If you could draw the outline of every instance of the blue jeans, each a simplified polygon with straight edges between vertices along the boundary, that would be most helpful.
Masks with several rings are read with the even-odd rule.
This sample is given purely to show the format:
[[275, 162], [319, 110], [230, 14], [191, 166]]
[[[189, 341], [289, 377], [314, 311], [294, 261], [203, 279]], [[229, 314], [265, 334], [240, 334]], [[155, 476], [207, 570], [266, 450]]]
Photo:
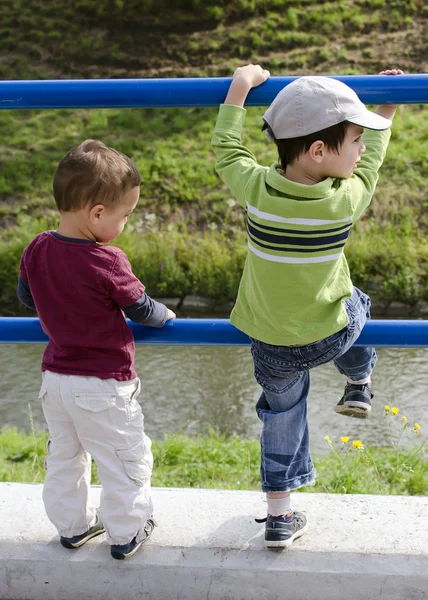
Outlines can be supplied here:
[[261, 438], [261, 470], [262, 488], [264, 492], [285, 492], [305, 486], [314, 482], [315, 474], [309, 450], [309, 434], [307, 418], [307, 400], [310, 384], [309, 370], [322, 364], [333, 361], [337, 369], [351, 380], [356, 381], [369, 377], [377, 360], [376, 351], [372, 348], [352, 347], [370, 315], [370, 298], [355, 287], [352, 296], [344, 303], [349, 319], [348, 325], [338, 332], [326, 338], [304, 346], [275, 346], [253, 339], [251, 351], [253, 357], [255, 378], [263, 390], [256, 406], [257, 414], [263, 423]]

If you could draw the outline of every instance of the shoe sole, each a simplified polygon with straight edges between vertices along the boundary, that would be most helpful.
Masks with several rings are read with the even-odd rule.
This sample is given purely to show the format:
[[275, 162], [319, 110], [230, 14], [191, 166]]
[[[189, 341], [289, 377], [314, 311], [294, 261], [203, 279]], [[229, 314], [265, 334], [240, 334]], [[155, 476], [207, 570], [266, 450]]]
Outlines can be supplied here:
[[360, 402], [355, 401], [355, 402], [346, 403], [341, 406], [336, 406], [334, 409], [335, 412], [342, 415], [361, 419], [365, 419], [369, 418], [371, 410], [371, 406], [366, 403]]
[[76, 549], [80, 547], [93, 538], [104, 533], [105, 533], [105, 529], [101, 529], [89, 535], [83, 539], [78, 542], [73, 544], [65, 541], [61, 540], [61, 545], [66, 548], [69, 549]]
[[304, 527], [296, 532], [286, 540], [273, 540], [271, 541], [265, 540], [264, 544], [265, 548], [288, 548], [292, 545], [293, 541], [297, 539], [303, 535], [307, 531], [308, 527], [308, 521]]

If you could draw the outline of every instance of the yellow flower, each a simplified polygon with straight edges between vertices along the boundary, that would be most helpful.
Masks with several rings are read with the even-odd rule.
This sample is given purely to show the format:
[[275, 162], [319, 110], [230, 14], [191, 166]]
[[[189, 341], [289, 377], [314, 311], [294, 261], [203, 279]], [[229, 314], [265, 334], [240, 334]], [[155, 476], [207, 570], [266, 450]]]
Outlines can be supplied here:
[[419, 424], [415, 422], [414, 427], [412, 430], [416, 435], [419, 435], [420, 434], [420, 430], [421, 428]]
[[419, 424], [417, 423], [415, 423], [414, 426], [414, 428], [419, 430], [421, 428]]
[[330, 442], [330, 439], [328, 435], [326, 435], [325, 437], [324, 435], [324, 439], [326, 442]]
[[402, 419], [401, 419], [404, 424], [407, 424], [408, 422], [408, 420], [406, 416], [402, 416]]
[[390, 406], [389, 405], [385, 405], [384, 407], [385, 413], [388, 413], [390, 409]]
[[342, 436], [341, 438], [341, 442], [345, 444], [349, 441], [349, 437], [346, 436]]
[[398, 414], [399, 413], [399, 409], [398, 408], [394, 408], [394, 406], [391, 410], [391, 412], [394, 416]]
[[354, 448], [361, 449], [365, 448], [364, 447], [362, 441], [358, 440], [354, 440], [352, 444]]

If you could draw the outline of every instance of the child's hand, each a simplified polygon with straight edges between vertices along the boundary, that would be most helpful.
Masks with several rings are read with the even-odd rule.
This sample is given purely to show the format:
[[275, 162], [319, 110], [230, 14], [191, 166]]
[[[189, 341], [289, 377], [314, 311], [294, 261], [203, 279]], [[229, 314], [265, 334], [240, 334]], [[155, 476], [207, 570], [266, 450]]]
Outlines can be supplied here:
[[398, 69], [393, 69], [391, 70], [385, 70], [380, 72], [379, 74], [382, 75], [403, 75], [404, 73], [402, 70]]
[[167, 308], [167, 317], [166, 321], [167, 321], [171, 319], [176, 318], [176, 314], [171, 310]]
[[270, 73], [259, 65], [250, 64], [246, 66], [238, 68], [235, 72], [226, 98], [223, 104], [231, 104], [242, 107], [250, 90], [254, 87], [258, 86], [265, 82], [270, 77]]
[[[375, 112], [380, 115], [390, 120], [392, 120], [399, 105], [387, 104], [378, 106]], [[380, 72], [379, 75], [385, 75], [389, 76], [402, 75], [405, 73], [400, 69], [389, 69]]]
[[259, 65], [250, 64], [242, 67], [237, 68], [233, 76], [233, 82], [248, 86], [249, 89], [256, 87], [260, 85], [266, 81], [270, 76], [270, 72], [264, 69]]

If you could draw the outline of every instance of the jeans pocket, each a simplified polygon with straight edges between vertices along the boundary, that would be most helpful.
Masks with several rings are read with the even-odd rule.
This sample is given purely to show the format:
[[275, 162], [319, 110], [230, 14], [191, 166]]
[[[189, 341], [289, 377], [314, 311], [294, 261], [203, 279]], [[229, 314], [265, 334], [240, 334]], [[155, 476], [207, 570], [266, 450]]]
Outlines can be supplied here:
[[310, 368], [316, 367], [331, 361], [340, 353], [344, 343], [346, 342], [347, 336], [348, 326], [326, 338], [306, 347], [302, 352]]
[[116, 394], [87, 392], [85, 393], [76, 393], [74, 397], [75, 403], [76, 405], [85, 410], [92, 412], [98, 412], [106, 410], [116, 404]]
[[150, 480], [152, 467], [152, 462], [150, 448], [146, 446], [150, 444], [150, 440], [145, 435], [144, 438], [126, 448], [115, 450], [117, 456], [122, 463], [128, 477], [139, 487], [141, 487]]
[[297, 371], [284, 373], [279, 373], [276, 371], [270, 373], [260, 369], [256, 366], [254, 370], [254, 375], [257, 382], [262, 388], [263, 390], [277, 394], [281, 394], [292, 388], [301, 376], [301, 373]]
[[273, 348], [273, 353], [268, 346], [264, 345], [260, 350], [253, 348], [254, 376], [256, 380], [264, 390], [277, 394], [284, 393], [292, 387], [300, 377], [302, 369], [299, 359], [294, 364], [290, 364], [293, 359], [286, 347], [280, 348]]
[[261, 370], [267, 369], [276, 376], [280, 376], [285, 373], [301, 370], [302, 362], [300, 357], [294, 353], [292, 347], [270, 345], [263, 342], [256, 341], [258, 342], [253, 342], [251, 350], [253, 361], [256, 366], [260, 366]]

